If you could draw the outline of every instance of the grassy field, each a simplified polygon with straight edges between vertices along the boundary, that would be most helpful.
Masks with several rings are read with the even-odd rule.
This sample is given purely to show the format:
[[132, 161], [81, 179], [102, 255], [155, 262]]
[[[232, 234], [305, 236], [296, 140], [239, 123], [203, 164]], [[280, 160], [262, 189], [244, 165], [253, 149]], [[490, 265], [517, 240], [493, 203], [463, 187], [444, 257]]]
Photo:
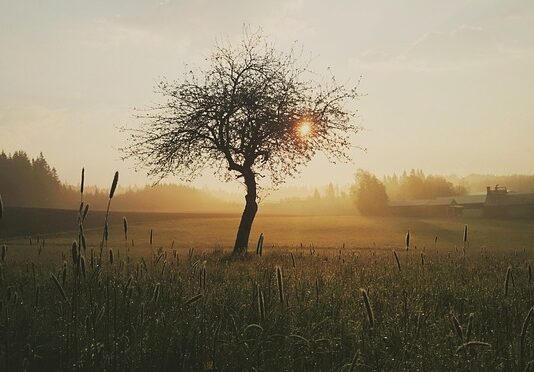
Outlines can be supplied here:
[[[534, 282], [531, 268], [534, 263], [534, 226], [533, 221], [376, 219], [357, 217], [302, 217], [259, 216], [253, 233], [254, 241], [261, 231], [265, 234], [264, 255], [231, 261], [225, 253], [233, 241], [238, 216], [196, 215], [130, 222], [127, 241], [117, 213], [112, 218], [108, 246], [100, 252], [101, 228], [86, 229], [87, 248], [71, 249], [78, 233], [68, 232], [29, 238], [6, 239], [0, 269], [0, 365], [2, 370], [253, 370], [396, 371], [400, 370], [521, 371], [531, 369], [534, 358], [534, 314], [527, 316], [534, 303]], [[464, 251], [463, 226], [469, 223], [469, 243]], [[411, 230], [410, 250], [403, 248], [406, 230]]]
[[[255, 245], [260, 233], [265, 235], [265, 252], [291, 248], [340, 249], [359, 249], [370, 248], [376, 250], [403, 249], [406, 231], [410, 231], [413, 249], [433, 248], [438, 237], [436, 248], [453, 249], [463, 246], [463, 229], [465, 224], [469, 225], [470, 243], [475, 250], [483, 249], [511, 252], [530, 248], [534, 249], [534, 220], [439, 219], [389, 218], [370, 218], [357, 216], [266, 216], [258, 215], [251, 236], [251, 245]], [[184, 253], [190, 248], [212, 251], [229, 250], [233, 245], [240, 215], [204, 214], [126, 214], [130, 228], [128, 243], [131, 255], [140, 256], [150, 253], [149, 239], [151, 229], [153, 234], [153, 248], [163, 247], [168, 250], [174, 242], [173, 247]], [[37, 238], [41, 237], [49, 242], [48, 248], [52, 253], [69, 247], [76, 235], [71, 229], [77, 225], [71, 221], [63, 221], [57, 225], [55, 232], [46, 233], [46, 214], [39, 224], [41, 233], [26, 234], [22, 237], [4, 239], [25, 257], [34, 251]], [[122, 223], [122, 213], [112, 213], [110, 220], [109, 244], [117, 248], [124, 248], [125, 244]], [[89, 246], [97, 247], [102, 237], [103, 213], [98, 213], [84, 230]], [[75, 213], [68, 215], [75, 219]], [[30, 246], [30, 237], [34, 245]], [[56, 231], [69, 230], [61, 233]]]

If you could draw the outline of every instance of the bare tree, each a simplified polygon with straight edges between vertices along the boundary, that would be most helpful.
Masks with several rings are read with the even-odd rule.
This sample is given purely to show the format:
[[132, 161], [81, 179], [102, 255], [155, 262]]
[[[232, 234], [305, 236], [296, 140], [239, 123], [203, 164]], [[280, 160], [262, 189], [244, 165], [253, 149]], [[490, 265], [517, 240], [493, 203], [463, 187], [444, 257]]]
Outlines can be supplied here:
[[266, 177], [274, 186], [282, 183], [286, 177], [293, 175], [319, 151], [325, 152], [330, 159], [347, 159], [351, 135], [359, 131], [359, 127], [353, 122], [354, 112], [345, 107], [347, 102], [355, 100], [358, 96], [356, 89], [337, 84], [333, 77], [323, 84], [312, 81], [314, 77], [293, 51], [280, 53], [260, 34], [246, 35], [238, 47], [218, 45], [209, 59], [207, 68], [188, 72], [179, 80], [170, 82], [166, 80], [160, 82], [157, 87], [165, 102], [138, 114], [143, 123], [136, 129], [130, 129], [128, 146], [122, 149], [126, 158], [135, 158], [140, 166], [148, 169], [148, 175], [162, 178], [174, 174], [188, 181], [199, 175], [207, 168], [215, 169], [227, 180], [235, 177], [241, 179], [246, 187], [245, 205], [234, 246], [234, 254], [245, 254], [251, 229], [258, 207], [258, 180]]

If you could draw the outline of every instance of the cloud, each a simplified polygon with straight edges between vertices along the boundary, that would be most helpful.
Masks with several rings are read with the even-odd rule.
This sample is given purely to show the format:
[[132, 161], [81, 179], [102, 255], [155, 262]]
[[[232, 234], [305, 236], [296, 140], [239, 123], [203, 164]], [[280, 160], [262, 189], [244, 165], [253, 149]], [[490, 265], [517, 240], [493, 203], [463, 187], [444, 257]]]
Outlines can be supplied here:
[[351, 61], [355, 64], [359, 63], [372, 68], [395, 70], [411, 69], [424, 70], [445, 70], [476, 66], [494, 62], [499, 62], [508, 58], [519, 58], [529, 54], [528, 49], [513, 43], [505, 43], [483, 28], [463, 25], [446, 32], [430, 32], [423, 35], [403, 51], [395, 53], [386, 51], [374, 50], [367, 50]]
[[192, 48], [202, 48], [213, 45], [217, 37], [224, 37], [228, 35], [234, 38], [240, 38], [242, 29], [246, 25], [253, 29], [259, 26], [263, 27], [267, 33], [274, 32], [279, 35], [295, 35], [311, 31], [300, 14], [304, 5], [303, 0], [255, 2], [240, 0], [232, 0], [224, 2], [203, 0], [182, 2], [169, 0], [145, 7], [140, 11], [130, 14], [109, 17], [102, 21], [120, 42], [128, 42], [140, 38], [153, 43], [158, 43], [162, 45], [180, 40]]
[[414, 60], [430, 63], [479, 61], [488, 57], [491, 57], [502, 52], [498, 42], [491, 35], [480, 28], [468, 26], [462, 26], [447, 33], [441, 33], [435, 32], [426, 34], [422, 37], [405, 53], [404, 58]]

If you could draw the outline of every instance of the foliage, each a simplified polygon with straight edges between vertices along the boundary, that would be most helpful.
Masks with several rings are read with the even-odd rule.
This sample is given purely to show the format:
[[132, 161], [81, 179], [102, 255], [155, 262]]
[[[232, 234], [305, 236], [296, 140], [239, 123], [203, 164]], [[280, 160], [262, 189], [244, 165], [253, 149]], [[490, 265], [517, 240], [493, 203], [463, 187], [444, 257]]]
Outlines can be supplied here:
[[423, 171], [412, 169], [409, 174], [405, 172], [399, 178], [396, 175], [384, 177], [384, 182], [388, 195], [393, 199], [407, 200], [416, 199], [431, 199], [441, 197], [463, 195], [467, 193], [467, 189], [463, 186], [459, 185], [455, 186], [452, 182], [448, 181], [444, 176], [425, 175]]
[[293, 175], [319, 151], [338, 159], [345, 159], [351, 146], [350, 137], [360, 129], [351, 120], [354, 114], [346, 105], [357, 98], [356, 88], [348, 89], [333, 80], [323, 84], [314, 82], [306, 66], [300, 63], [294, 51], [287, 53], [279, 52], [260, 34], [246, 35], [238, 47], [217, 45], [209, 59], [207, 68], [189, 72], [177, 82], [162, 81], [157, 87], [165, 102], [138, 116], [144, 124], [130, 132], [129, 145], [123, 149], [126, 157], [137, 159], [139, 166], [149, 169], [147, 174], [161, 178], [171, 175], [177, 175], [188, 180], [197, 177], [206, 169], [217, 169], [225, 179], [240, 178], [246, 186], [245, 207], [238, 230], [234, 250], [237, 255], [246, 253], [251, 227], [258, 209], [257, 200], [258, 181], [267, 176], [275, 186], [282, 183], [286, 177]]
[[351, 215], [356, 214], [351, 203], [350, 195], [331, 182], [325, 187], [320, 189], [314, 188], [312, 193], [308, 190], [301, 191], [301, 195], [282, 198], [277, 202], [267, 202], [261, 206], [264, 213], [273, 214], [317, 215], [331, 215], [329, 216]]
[[[158, 85], [158, 92], [166, 101], [137, 115], [143, 122], [140, 128], [130, 131], [130, 146], [124, 148], [125, 155], [138, 160], [141, 166], [147, 168], [150, 175], [161, 177], [173, 174], [188, 180], [197, 176], [207, 167], [218, 169], [229, 178], [230, 172], [241, 178], [249, 168], [260, 177], [269, 176], [275, 184], [282, 182], [285, 177], [294, 173], [298, 167], [308, 162], [316, 152], [323, 151], [335, 157], [347, 158], [346, 152], [350, 147], [350, 136], [360, 129], [350, 119], [354, 114], [343, 106], [358, 97], [355, 88], [349, 89], [336, 83], [334, 78], [322, 84], [310, 80], [313, 76], [305, 65], [300, 63], [294, 50], [287, 53], [277, 51], [261, 34], [245, 35], [241, 44], [237, 46], [219, 44], [211, 55], [206, 69], [191, 70], [178, 81], [161, 81]], [[299, 127], [304, 121], [311, 126], [309, 135], [303, 137], [299, 133]]]
[[[79, 188], [61, 183], [55, 169], [48, 162], [42, 153], [35, 159], [30, 159], [24, 151], [17, 151], [11, 155], [0, 152], [0, 193], [6, 206], [13, 207], [51, 208], [70, 209], [79, 202]], [[168, 212], [185, 211], [238, 211], [237, 206], [222, 201], [206, 192], [190, 186], [182, 185], [158, 184], [153, 187], [147, 186], [143, 188], [123, 190], [115, 198], [116, 209], [123, 211], [164, 211]], [[101, 210], [106, 208], [108, 195], [106, 190], [86, 186], [85, 200], [91, 205], [91, 210]]]
[[351, 194], [354, 202], [362, 215], [382, 215], [387, 213], [388, 197], [384, 186], [377, 177], [366, 171], [360, 169], [356, 174], [355, 183], [351, 188]]
[[6, 205], [14, 205], [27, 206], [32, 205], [51, 206], [59, 200], [62, 191], [62, 187], [55, 169], [50, 167], [42, 153], [35, 159], [30, 159], [24, 151], [18, 151], [11, 155], [5, 154], [4, 152], [0, 153], [0, 192], [3, 196], [4, 201]]

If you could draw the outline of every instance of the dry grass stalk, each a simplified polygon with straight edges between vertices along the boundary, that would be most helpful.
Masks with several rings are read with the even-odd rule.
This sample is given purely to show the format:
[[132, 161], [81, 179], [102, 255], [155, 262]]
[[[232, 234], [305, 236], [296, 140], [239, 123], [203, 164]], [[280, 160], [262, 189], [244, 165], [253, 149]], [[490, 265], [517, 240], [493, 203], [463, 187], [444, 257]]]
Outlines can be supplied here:
[[457, 348], [456, 352], [457, 354], [461, 352], [462, 350], [471, 348], [476, 346], [481, 347], [491, 347], [491, 344], [485, 342], [477, 341], [471, 341], [464, 343]]
[[156, 283], [156, 286], [155, 284], [153, 292], [152, 301], [154, 303], [156, 303], [159, 298], [160, 288], [160, 283]]
[[89, 210], [89, 204], [86, 204], [83, 212], [82, 218], [82, 222], [85, 221], [86, 218]]
[[258, 309], [259, 315], [261, 322], [264, 322], [266, 317], [265, 316], [265, 308], [264, 295], [262, 289], [256, 283], [256, 291], [257, 297]]
[[260, 256], [262, 256], [263, 240], [263, 233], [260, 233], [260, 235], [258, 239], [256, 250], [256, 254]]
[[67, 264], [65, 260], [63, 264], [62, 277], [62, 284], [65, 285], [67, 273]]
[[284, 298], [285, 298], [284, 294], [284, 290], [283, 277], [282, 270], [280, 266], [278, 266], [276, 267], [276, 271], [278, 290], [280, 302], [283, 307], [284, 304]]
[[349, 372], [351, 372], [355, 371], [356, 367], [357, 367], [360, 354], [360, 353], [361, 352], [357, 351], [354, 356], [352, 360], [349, 368]]
[[509, 287], [510, 281], [512, 274], [512, 268], [513, 267], [509, 266], [506, 273], [504, 285], [504, 295], [507, 296], [509, 291]]
[[525, 351], [525, 347], [526, 333], [531, 319], [534, 313], [534, 306], [530, 308], [530, 309], [526, 316], [522, 325], [520, 336], [520, 367], [522, 368], [524, 367]]
[[123, 225], [125, 240], [126, 242], [128, 239], [128, 222], [126, 218], [127, 217], [123, 217]]
[[114, 175], [113, 182], [112, 180], [112, 185], [110, 190], [109, 199], [112, 199], [114, 195], [118, 184], [119, 177], [119, 173], [117, 170]]
[[465, 338], [466, 341], [469, 342], [472, 334], [473, 325], [474, 317], [474, 313], [470, 313], [469, 317], [466, 331]]
[[375, 322], [374, 315], [370, 302], [367, 291], [363, 288], [359, 288], [363, 298], [364, 304], [366, 310], [369, 323], [371, 327], [373, 327]]
[[84, 256], [81, 256], [80, 263], [82, 274], [85, 280], [86, 276], [86, 264]]
[[450, 318], [453, 326], [453, 328], [456, 334], [462, 343], [465, 341], [464, 333], [462, 328], [457, 318], [454, 314], [451, 314]]
[[72, 244], [71, 248], [71, 252], [72, 260], [74, 265], [77, 265], [78, 259], [78, 246], [76, 241], [75, 240]]
[[104, 238], [105, 242], [107, 242], [109, 238], [109, 226], [107, 221], [106, 220], [104, 227]]
[[86, 169], [82, 168], [81, 176], [80, 193], [83, 194], [84, 192], [84, 188], [85, 174], [85, 170]]
[[60, 294], [64, 301], [68, 303], [70, 306], [70, 303], [62, 286], [59, 282], [56, 276], [52, 273], [51, 274], [51, 278], [55, 284], [56, 286], [56, 287], [60, 293]]
[[399, 272], [401, 271], [401, 267], [399, 258], [397, 253], [395, 250], [393, 251], [394, 255], [397, 265]]
[[2, 198], [0, 194], [0, 220], [2, 220], [4, 212], [4, 210]]
[[184, 303], [185, 306], [190, 305], [200, 300], [203, 296], [202, 294], [199, 294], [192, 297]]

